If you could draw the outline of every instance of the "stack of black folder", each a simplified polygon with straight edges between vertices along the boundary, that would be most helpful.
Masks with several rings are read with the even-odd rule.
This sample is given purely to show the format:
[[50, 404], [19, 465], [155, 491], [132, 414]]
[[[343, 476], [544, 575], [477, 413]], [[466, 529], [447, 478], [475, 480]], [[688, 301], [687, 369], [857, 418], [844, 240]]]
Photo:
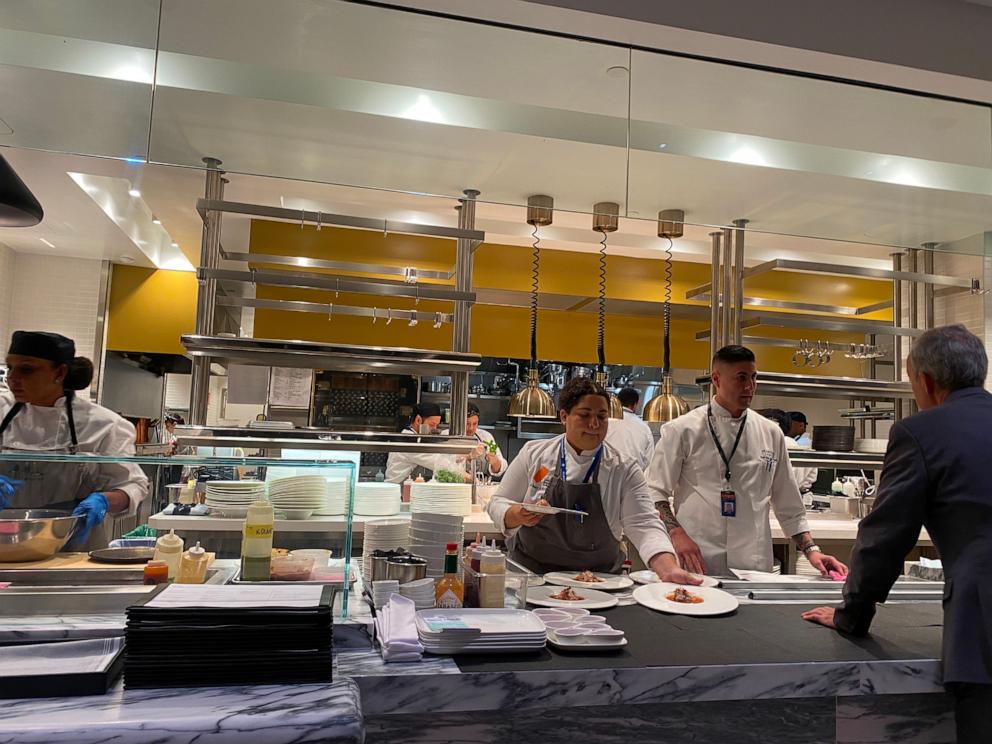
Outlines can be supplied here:
[[127, 610], [124, 688], [149, 688], [330, 682], [332, 677], [332, 612], [333, 588], [326, 586], [169, 585]]

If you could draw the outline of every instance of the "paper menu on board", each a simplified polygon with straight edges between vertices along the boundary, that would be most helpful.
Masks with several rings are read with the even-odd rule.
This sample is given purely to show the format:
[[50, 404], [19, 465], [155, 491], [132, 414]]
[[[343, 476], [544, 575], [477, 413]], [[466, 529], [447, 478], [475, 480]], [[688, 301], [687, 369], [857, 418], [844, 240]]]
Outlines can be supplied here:
[[306, 409], [310, 408], [313, 372], [309, 369], [278, 367], [272, 367], [269, 388], [269, 403], [270, 407], [289, 408], [301, 408]]
[[307, 608], [319, 606], [324, 586], [318, 585], [290, 586], [282, 585], [254, 586], [172, 584], [144, 605], [148, 608], [182, 608], [187, 607], [237, 609], [264, 608]]

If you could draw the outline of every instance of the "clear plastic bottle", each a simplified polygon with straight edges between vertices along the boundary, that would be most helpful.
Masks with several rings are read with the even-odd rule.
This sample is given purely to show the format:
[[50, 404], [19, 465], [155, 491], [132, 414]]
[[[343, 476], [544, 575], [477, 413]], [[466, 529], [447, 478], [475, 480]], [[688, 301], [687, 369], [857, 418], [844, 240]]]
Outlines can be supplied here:
[[201, 584], [205, 582], [207, 569], [208, 559], [205, 550], [198, 541], [195, 546], [186, 551], [182, 556], [179, 573], [178, 583], [189, 584]]
[[270, 577], [271, 556], [274, 518], [272, 505], [267, 501], [255, 501], [249, 506], [243, 529], [243, 539], [241, 555], [241, 581], [267, 581]]
[[505, 579], [506, 567], [504, 554], [496, 548], [484, 551], [481, 558], [481, 576], [479, 593], [480, 607], [485, 608], [504, 608]]
[[153, 559], [158, 560], [165, 561], [168, 567], [168, 579], [170, 582], [175, 581], [178, 575], [182, 555], [184, 546], [184, 542], [179, 536], [175, 535], [174, 529], [167, 534], [159, 537], [156, 543]]

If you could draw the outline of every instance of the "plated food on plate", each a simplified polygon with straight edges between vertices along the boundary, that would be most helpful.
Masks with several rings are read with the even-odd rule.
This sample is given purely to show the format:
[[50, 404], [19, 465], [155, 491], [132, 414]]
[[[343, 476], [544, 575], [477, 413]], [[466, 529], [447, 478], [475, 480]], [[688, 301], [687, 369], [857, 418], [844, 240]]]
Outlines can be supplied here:
[[703, 597], [690, 592], [683, 587], [679, 587], [666, 595], [666, 599], [673, 602], [688, 604], [698, 604], [705, 601]]
[[562, 601], [584, 601], [585, 597], [579, 595], [570, 587], [563, 587], [561, 591], [555, 594], [551, 594], [549, 598]]
[[574, 580], [589, 583], [604, 583], [604, 580], [600, 578], [595, 574], [589, 570], [585, 570], [574, 576]]

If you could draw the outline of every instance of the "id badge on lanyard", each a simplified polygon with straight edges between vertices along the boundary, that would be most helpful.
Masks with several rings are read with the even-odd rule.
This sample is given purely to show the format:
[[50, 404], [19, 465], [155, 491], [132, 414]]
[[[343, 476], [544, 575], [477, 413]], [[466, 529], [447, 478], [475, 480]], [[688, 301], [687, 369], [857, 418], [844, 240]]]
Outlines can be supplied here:
[[723, 482], [720, 493], [720, 516], [727, 518], [735, 518], [737, 513], [737, 503], [736, 494], [731, 484], [731, 471], [730, 464], [739, 446], [746, 422], [746, 414], [742, 421], [729, 456], [725, 452], [719, 440], [712, 419], [711, 407], [707, 406], [707, 421], [713, 441], [724, 465]]

